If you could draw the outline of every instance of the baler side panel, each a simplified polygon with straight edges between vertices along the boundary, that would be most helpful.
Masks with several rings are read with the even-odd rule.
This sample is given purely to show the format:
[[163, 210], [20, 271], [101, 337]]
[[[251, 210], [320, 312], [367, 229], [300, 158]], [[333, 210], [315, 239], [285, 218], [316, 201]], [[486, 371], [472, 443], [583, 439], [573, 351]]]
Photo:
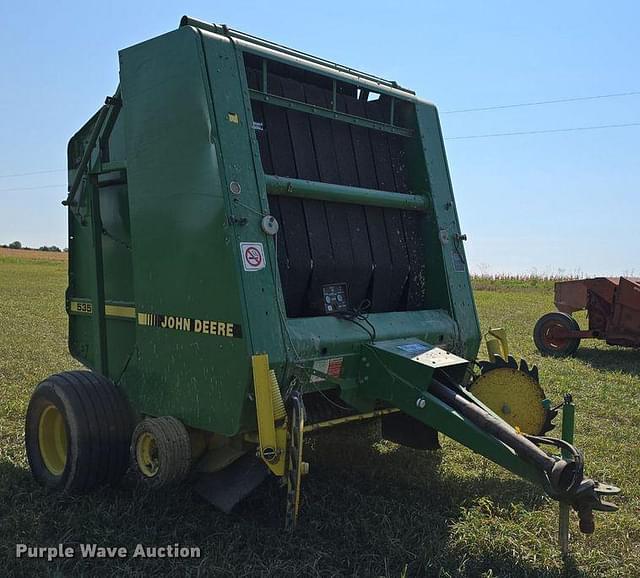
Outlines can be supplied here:
[[[71, 354], [86, 365], [115, 380], [119, 377], [128, 360], [135, 342], [133, 319], [122, 315], [123, 310], [133, 310], [133, 296], [127, 186], [124, 171], [101, 172], [102, 163], [125, 163], [123, 123], [118, 113], [119, 107], [111, 107], [87, 168], [78, 199], [79, 206], [69, 206], [69, 288], [67, 295], [67, 306], [69, 313], [69, 346]], [[87, 145], [87, 131], [93, 124], [89, 123], [71, 139], [69, 150], [70, 182], [75, 176], [78, 160]], [[88, 303], [91, 312], [71, 309], [71, 302]], [[102, 289], [96, 290], [99, 282]], [[99, 223], [94, 219], [99, 215]]]
[[[220, 176], [219, 149], [215, 140], [206, 76], [203, 72], [199, 36], [187, 27], [120, 52], [123, 111], [125, 122], [135, 296], [138, 319], [136, 349], [121, 383], [138, 411], [153, 415], [173, 415], [192, 426], [228, 434], [238, 432], [250, 379], [248, 329], [242, 310], [233, 231], [227, 222], [225, 194]], [[233, 324], [233, 330], [225, 335], [226, 324]]]
[[[284, 306], [277, 279], [278, 273], [274, 236], [266, 234], [261, 225], [262, 217], [269, 213], [259, 148], [252, 125], [251, 103], [247, 97], [248, 89], [242, 61], [242, 55], [230, 41], [200, 32], [207, 77], [210, 89], [212, 113], [215, 119], [214, 137], [218, 147], [218, 167], [227, 211], [233, 223], [230, 228], [231, 248], [240, 282], [241, 294], [244, 301], [242, 305], [251, 342], [251, 354], [258, 354], [268, 352], [271, 366], [279, 373], [286, 361], [285, 344], [282, 330], [284, 313]], [[264, 268], [257, 270], [245, 269], [240, 243], [262, 243], [265, 254]], [[233, 183], [239, 184], [241, 191], [237, 194], [232, 193]]]
[[461, 233], [438, 115], [434, 105], [416, 102], [416, 121], [431, 194], [433, 210], [426, 222], [424, 230], [426, 250], [439, 268], [439, 274], [427, 274], [427, 298], [436, 300], [428, 304], [434, 307], [441, 307], [450, 311], [458, 325], [460, 338], [460, 353], [468, 359], [475, 359], [478, 352], [481, 338], [477, 312], [475, 305]]
[[[95, 258], [88, 216], [89, 209], [87, 197], [82, 195], [80, 206], [68, 208], [68, 287], [66, 297], [66, 308], [69, 313], [71, 299], [91, 302], [92, 288], [95, 281], [95, 272], [92, 266]], [[93, 329], [94, 323], [91, 315], [85, 313], [76, 315], [68, 314], [69, 331], [68, 344], [71, 355], [80, 362], [89, 367], [96, 367], [99, 355], [99, 345], [96, 341]], [[68, 180], [71, 184], [75, 178], [81, 158], [98, 117], [97, 112], [69, 141], [67, 153], [68, 161]]]

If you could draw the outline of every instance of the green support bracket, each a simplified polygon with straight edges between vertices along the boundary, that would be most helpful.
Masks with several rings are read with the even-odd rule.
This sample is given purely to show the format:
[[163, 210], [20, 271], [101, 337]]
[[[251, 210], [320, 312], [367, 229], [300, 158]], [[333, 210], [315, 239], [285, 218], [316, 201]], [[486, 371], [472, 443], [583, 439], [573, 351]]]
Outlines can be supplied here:
[[102, 220], [100, 212], [100, 191], [97, 185], [97, 176], [91, 175], [89, 184], [91, 192], [89, 197], [90, 201], [90, 227], [95, 257], [93, 261], [93, 282], [92, 293], [93, 313], [92, 317], [94, 338], [97, 350], [95, 358], [96, 362], [96, 370], [103, 375], [107, 375], [108, 363], [106, 340], [104, 274], [102, 240]]
[[[495, 436], [477, 426], [455, 409], [428, 391], [436, 368], [446, 367], [449, 372], [457, 367], [466, 367], [466, 361], [441, 350], [445, 357], [456, 358], [446, 361], [428, 353], [437, 353], [436, 348], [418, 339], [399, 339], [362, 345], [357, 395], [387, 401], [393, 406], [512, 472], [546, 490], [548, 485], [544, 473], [532, 463], [524, 459]], [[464, 393], [470, 400], [475, 401], [472, 395]]]
[[76, 202], [77, 205], [76, 193], [83, 178], [86, 171], [99, 136], [101, 132], [109, 111], [109, 104], [104, 104], [97, 114], [97, 118], [94, 125], [87, 144], [84, 149], [82, 157], [78, 165], [72, 184], [69, 186], [68, 195], [62, 204], [66, 206]]
[[[575, 406], [573, 402], [571, 394], [565, 394], [562, 409], [562, 439], [572, 445], [574, 440], [575, 418]], [[565, 502], [559, 502], [559, 543], [561, 552], [564, 557], [569, 553], [569, 522], [570, 506]], [[567, 460], [572, 459], [571, 453], [563, 448], [562, 453], [562, 457]]]
[[111, 172], [120, 171], [126, 171], [127, 168], [126, 161], [111, 161], [107, 162], [99, 162], [91, 169], [90, 174], [103, 174]]
[[269, 194], [276, 195], [309, 198], [319, 200], [367, 205], [417, 211], [426, 211], [428, 206], [428, 200], [425, 196], [392, 192], [356, 187], [269, 175], [265, 175], [266, 190]]

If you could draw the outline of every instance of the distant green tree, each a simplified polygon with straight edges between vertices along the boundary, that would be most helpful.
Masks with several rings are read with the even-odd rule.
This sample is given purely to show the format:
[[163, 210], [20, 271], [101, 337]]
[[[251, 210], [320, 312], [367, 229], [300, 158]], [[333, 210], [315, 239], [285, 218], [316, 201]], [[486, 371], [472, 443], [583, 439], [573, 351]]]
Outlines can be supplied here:
[[21, 241], [20, 243], [19, 241], [15, 241], [9, 244], [9, 248], [14, 249], [21, 249], [22, 247]]

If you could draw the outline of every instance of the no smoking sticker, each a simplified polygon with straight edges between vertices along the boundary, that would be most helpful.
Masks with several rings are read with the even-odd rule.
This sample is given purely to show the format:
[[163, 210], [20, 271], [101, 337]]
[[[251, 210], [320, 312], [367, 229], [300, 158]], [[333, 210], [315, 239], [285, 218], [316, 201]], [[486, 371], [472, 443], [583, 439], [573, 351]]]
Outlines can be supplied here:
[[262, 243], [240, 243], [240, 248], [242, 256], [244, 271], [254, 271], [263, 269], [265, 265], [264, 249]]

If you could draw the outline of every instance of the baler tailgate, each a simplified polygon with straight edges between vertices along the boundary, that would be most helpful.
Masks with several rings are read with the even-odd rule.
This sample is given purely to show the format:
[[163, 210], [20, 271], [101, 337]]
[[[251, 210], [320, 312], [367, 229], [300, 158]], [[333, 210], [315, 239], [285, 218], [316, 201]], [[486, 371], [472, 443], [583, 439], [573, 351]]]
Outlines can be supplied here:
[[[253, 96], [260, 94], [266, 98], [252, 100], [253, 120], [265, 175], [274, 175], [276, 181], [267, 177], [266, 186], [273, 212], [281, 226], [283, 242], [279, 244], [279, 268], [289, 317], [323, 314], [322, 286], [331, 283], [348, 283], [350, 304], [354, 307], [369, 299], [372, 311], [393, 311], [420, 307], [424, 300], [424, 280], [421, 236], [417, 233], [418, 219], [408, 211], [384, 207], [386, 203], [401, 206], [421, 197], [412, 194], [407, 200], [401, 199], [409, 190], [403, 137], [360, 125], [360, 120], [368, 118], [387, 126], [394, 100], [383, 96], [371, 101], [358, 98], [342, 85], [337, 93], [322, 85], [322, 78], [307, 80], [285, 76], [285, 67], [278, 67], [280, 74], [270, 73], [265, 77], [266, 59], [260, 69], [257, 62], [247, 57], [247, 80]], [[328, 110], [332, 105], [351, 120], [325, 118], [318, 110]], [[270, 100], [271, 96], [285, 98], [288, 106]], [[341, 202], [330, 202], [314, 199], [323, 195]], [[358, 203], [368, 193], [369, 203]]]

